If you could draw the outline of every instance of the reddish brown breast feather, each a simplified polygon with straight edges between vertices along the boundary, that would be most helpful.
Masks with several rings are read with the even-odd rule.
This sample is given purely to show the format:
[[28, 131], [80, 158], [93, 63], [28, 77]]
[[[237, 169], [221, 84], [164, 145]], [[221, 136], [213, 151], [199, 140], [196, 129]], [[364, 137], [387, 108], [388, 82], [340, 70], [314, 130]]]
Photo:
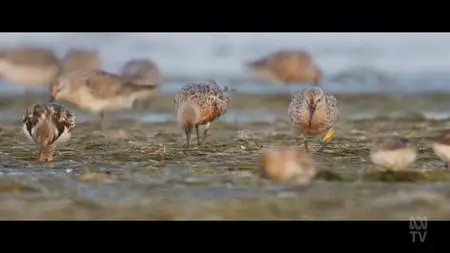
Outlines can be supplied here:
[[202, 125], [212, 121], [221, 116], [220, 113], [220, 112], [216, 106], [211, 106], [207, 108], [205, 108], [203, 109], [201, 115], [201, 121], [198, 123]]

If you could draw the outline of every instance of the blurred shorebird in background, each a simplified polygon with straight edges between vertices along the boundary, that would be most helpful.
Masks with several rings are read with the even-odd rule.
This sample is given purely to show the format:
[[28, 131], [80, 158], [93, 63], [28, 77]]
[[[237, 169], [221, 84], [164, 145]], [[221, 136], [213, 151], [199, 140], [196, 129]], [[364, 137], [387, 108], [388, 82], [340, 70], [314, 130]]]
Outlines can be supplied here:
[[122, 68], [121, 72], [121, 76], [126, 79], [128, 79], [134, 83], [141, 85], [155, 85], [155, 86], [159, 85], [165, 81], [165, 79], [160, 72], [156, 64], [150, 60], [140, 59], [136, 59], [127, 62]]
[[53, 154], [57, 145], [65, 144], [71, 138], [71, 131], [75, 126], [75, 115], [61, 105], [52, 103], [48, 103], [46, 104], [36, 104], [27, 109], [23, 121], [22, 129], [24, 134], [28, 137], [28, 139], [37, 145], [39, 150], [38, 155], [38, 161], [53, 161]]
[[320, 69], [314, 63], [310, 54], [304, 51], [279, 51], [258, 60], [246, 63], [245, 67], [252, 73], [263, 78], [276, 83], [283, 83], [287, 84], [309, 82], [316, 86], [320, 83], [322, 76]]
[[326, 132], [326, 135], [324, 136], [322, 146], [320, 150], [332, 139], [334, 133], [333, 128], [339, 117], [339, 112], [337, 104], [337, 99], [332, 95], [323, 91], [320, 87], [311, 87], [297, 93], [292, 96], [288, 109], [288, 115], [291, 121], [299, 132], [303, 137], [306, 151], [309, 152], [308, 144], [306, 135], [317, 135]]
[[[185, 132], [188, 148], [190, 147], [192, 130], [195, 128], [197, 137], [198, 145], [201, 145], [205, 142], [207, 134], [212, 122], [222, 116], [229, 110], [231, 103], [231, 97], [227, 87], [223, 91], [214, 80], [209, 80], [208, 82], [191, 84], [185, 85], [180, 92], [175, 95], [174, 103], [179, 122]], [[206, 126], [200, 139], [199, 130], [199, 126], [204, 125]]]
[[416, 160], [417, 152], [416, 144], [412, 141], [406, 138], [397, 136], [388, 136], [382, 137], [375, 138], [372, 142], [370, 157], [371, 161], [376, 165], [380, 166], [383, 170], [392, 171], [397, 171], [405, 169], [408, 165], [412, 163]]
[[61, 61], [61, 72], [67, 72], [75, 70], [101, 70], [101, 60], [99, 54], [97, 50], [89, 50], [74, 48], [70, 48], [67, 52], [65, 56]]
[[[52, 80], [62, 73], [80, 69], [96, 70], [100, 68], [100, 58], [97, 51], [91, 51], [79, 49], [70, 49], [62, 60], [59, 60], [53, 51], [45, 48], [25, 47], [18, 47], [13, 49], [7, 50], [0, 52], [0, 76], [9, 82], [29, 87], [47, 87], [52, 81]], [[31, 95], [28, 87], [25, 96]]]
[[[157, 88], [165, 81], [165, 77], [161, 74], [157, 66], [157, 64], [149, 60], [141, 59], [136, 59], [128, 62], [123, 66], [121, 72], [121, 76], [125, 79], [130, 81], [135, 84], [142, 85], [150, 86], [154, 86]], [[136, 106], [142, 108], [149, 108], [151, 100], [149, 98], [148, 100], [138, 101]]]
[[80, 108], [96, 113], [100, 113], [101, 123], [101, 128], [104, 129], [104, 113], [107, 111], [113, 111], [132, 107], [133, 103], [137, 100], [142, 100], [153, 96], [155, 90], [155, 86], [144, 86], [135, 84], [116, 75], [100, 70], [76, 70], [67, 73], [63, 73], [55, 79], [50, 86], [51, 101], [66, 101], [72, 103]]
[[19, 84], [27, 87], [25, 96], [28, 96], [30, 92], [28, 88], [32, 87], [45, 86], [50, 84], [53, 79], [59, 72], [59, 61], [53, 51], [45, 48], [23, 47], [7, 50], [0, 52], [0, 76], [7, 81], [15, 84]]

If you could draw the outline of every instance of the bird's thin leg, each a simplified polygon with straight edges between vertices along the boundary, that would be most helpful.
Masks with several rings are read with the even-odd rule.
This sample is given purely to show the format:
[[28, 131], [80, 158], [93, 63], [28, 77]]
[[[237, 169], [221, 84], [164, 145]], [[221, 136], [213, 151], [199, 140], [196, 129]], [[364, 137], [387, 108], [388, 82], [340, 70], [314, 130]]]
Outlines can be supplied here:
[[54, 153], [54, 147], [49, 147], [47, 151], [47, 156], [46, 161], [49, 162], [53, 161], [54, 159], [53, 155]]
[[26, 88], [24, 94], [24, 99], [26, 103], [30, 103], [32, 99], [32, 93], [30, 89], [31, 88]]
[[324, 137], [323, 137], [321, 146], [318, 151], [322, 151], [324, 148], [331, 140], [334, 135], [334, 132], [332, 128], [329, 130], [328, 131]]
[[307, 136], [304, 134], [302, 134], [303, 138], [304, 146], [306, 152], [309, 153], [308, 143]]
[[449, 169], [450, 165], [450, 162], [445, 162], [445, 169]]
[[105, 130], [104, 112], [102, 110], [100, 113], [100, 127], [102, 131]]
[[149, 99], [142, 101], [140, 104], [140, 109], [150, 109], [152, 102], [150, 99]]
[[38, 161], [44, 161], [45, 159], [45, 155], [43, 151], [44, 150], [39, 150], [37, 158]]
[[202, 139], [200, 145], [204, 144], [205, 141], [207, 136], [208, 131], [211, 125], [211, 122], [208, 122], [205, 126], [205, 128], [203, 132]]
[[201, 145], [201, 142], [199, 132], [199, 125], [197, 125], [195, 126], [197, 138], [198, 144], [199, 145]]
[[188, 149], [190, 148], [191, 140], [191, 136], [192, 128], [186, 128], [185, 131], [186, 139], [187, 143], [187, 147]]

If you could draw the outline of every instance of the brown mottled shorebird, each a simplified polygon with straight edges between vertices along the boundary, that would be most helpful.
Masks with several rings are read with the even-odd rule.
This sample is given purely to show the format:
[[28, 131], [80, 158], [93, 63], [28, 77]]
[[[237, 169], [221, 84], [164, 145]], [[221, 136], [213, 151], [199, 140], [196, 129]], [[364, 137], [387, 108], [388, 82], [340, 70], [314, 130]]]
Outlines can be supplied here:
[[22, 47], [0, 52], [0, 76], [10, 82], [30, 87], [33, 86], [40, 86], [49, 85], [52, 80], [59, 71], [59, 61], [58, 59], [52, 50], [42, 48]]
[[93, 50], [76, 49], [72, 48], [68, 50], [68, 51], [63, 59], [62, 58], [61, 64], [62, 72], [66, 72], [74, 70], [101, 70], [101, 62], [100, 57], [98, 51]]
[[297, 93], [292, 96], [288, 109], [288, 115], [290, 119], [304, 139], [304, 145], [307, 152], [309, 152], [306, 135], [317, 135], [326, 132], [323, 141], [321, 149], [332, 139], [334, 133], [333, 128], [339, 117], [339, 111], [337, 105], [337, 99], [332, 95], [323, 91], [320, 87], [311, 87]]
[[76, 70], [67, 73], [63, 73], [55, 79], [50, 86], [51, 101], [67, 101], [76, 105], [82, 109], [88, 110], [95, 113], [99, 113], [101, 118], [101, 127], [104, 128], [104, 112], [109, 111], [113, 111], [131, 107], [136, 100], [146, 99], [155, 93], [153, 86], [145, 86], [137, 85], [116, 75], [100, 70]]
[[385, 137], [375, 138], [372, 142], [370, 157], [371, 161], [376, 165], [381, 166], [384, 170], [393, 171], [397, 171], [405, 169], [405, 168], [416, 160], [417, 151], [415, 143], [407, 138], [396, 136], [387, 136]]
[[321, 70], [314, 64], [311, 55], [304, 51], [278, 51], [268, 56], [258, 60], [246, 63], [245, 67], [253, 73], [271, 81], [278, 83], [282, 82], [287, 84], [294, 83], [310, 82], [318, 86], [322, 76]]
[[39, 150], [38, 155], [38, 161], [52, 161], [54, 151], [57, 145], [65, 144], [71, 138], [71, 131], [75, 126], [75, 115], [61, 105], [53, 103], [48, 103], [46, 104], [37, 104], [32, 106], [26, 110], [26, 114], [23, 119], [23, 124], [22, 129], [24, 133], [28, 138], [31, 141], [37, 145]]
[[140, 59], [136, 59], [128, 62], [123, 66], [121, 73], [122, 77], [131, 81], [137, 84], [144, 85], [158, 85], [165, 81], [165, 78], [161, 74], [156, 64], [150, 60]]
[[269, 150], [261, 154], [260, 163], [260, 172], [262, 177], [271, 179], [275, 181], [284, 182], [290, 182], [298, 184], [309, 184], [314, 178], [317, 172], [317, 170], [310, 154], [299, 148], [291, 147], [283, 147], [275, 149]]
[[434, 152], [439, 158], [443, 160], [447, 169], [450, 167], [450, 129], [442, 131], [439, 135], [429, 138], [425, 138], [425, 142], [429, 144], [432, 148]]
[[[187, 146], [190, 147], [191, 133], [193, 128], [195, 126], [198, 144], [199, 145], [203, 144], [206, 138], [208, 130], [212, 122], [213, 121], [226, 113], [230, 107], [231, 102], [231, 98], [226, 87], [223, 91], [214, 80], [209, 80], [208, 82], [185, 85], [182, 89], [182, 91], [176, 94], [174, 101], [176, 111], [182, 127], [185, 132], [187, 141]], [[199, 133], [199, 126], [206, 125], [201, 139]], [[200, 117], [198, 117], [198, 110], [200, 113]]]

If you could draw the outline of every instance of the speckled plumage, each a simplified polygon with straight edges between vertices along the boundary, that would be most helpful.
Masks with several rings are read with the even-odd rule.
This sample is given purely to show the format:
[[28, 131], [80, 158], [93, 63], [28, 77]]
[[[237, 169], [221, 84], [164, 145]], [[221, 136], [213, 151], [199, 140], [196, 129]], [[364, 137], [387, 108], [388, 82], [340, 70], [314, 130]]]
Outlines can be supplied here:
[[22, 129], [24, 133], [28, 138], [31, 141], [37, 145], [39, 150], [38, 160], [42, 161], [44, 160], [51, 161], [53, 158], [53, 153], [57, 144], [62, 144], [70, 139], [71, 130], [75, 127], [75, 115], [63, 106], [55, 103], [47, 103], [45, 104], [36, 104], [28, 108], [22, 122], [23, 124]]
[[[174, 104], [177, 112], [179, 115], [179, 110], [183, 104], [190, 103], [198, 106], [200, 111], [200, 116], [198, 120], [194, 125], [196, 129], [199, 145], [204, 142], [208, 130], [210, 126], [211, 122], [223, 115], [229, 110], [231, 102], [231, 98], [229, 94], [220, 88], [214, 80], [209, 80], [208, 82], [185, 85], [180, 92], [175, 95]], [[203, 135], [203, 139], [201, 142], [198, 133], [198, 127], [201, 125], [206, 125]], [[190, 132], [189, 128], [184, 127], [188, 141], [189, 146]]]
[[[339, 116], [339, 110], [337, 104], [337, 99], [332, 95], [323, 91], [320, 87], [311, 87], [297, 93], [292, 96], [288, 109], [288, 115], [291, 121], [302, 136], [309, 135], [317, 135], [331, 130], [338, 120]], [[305, 140], [305, 147], [308, 151], [306, 139]]]

